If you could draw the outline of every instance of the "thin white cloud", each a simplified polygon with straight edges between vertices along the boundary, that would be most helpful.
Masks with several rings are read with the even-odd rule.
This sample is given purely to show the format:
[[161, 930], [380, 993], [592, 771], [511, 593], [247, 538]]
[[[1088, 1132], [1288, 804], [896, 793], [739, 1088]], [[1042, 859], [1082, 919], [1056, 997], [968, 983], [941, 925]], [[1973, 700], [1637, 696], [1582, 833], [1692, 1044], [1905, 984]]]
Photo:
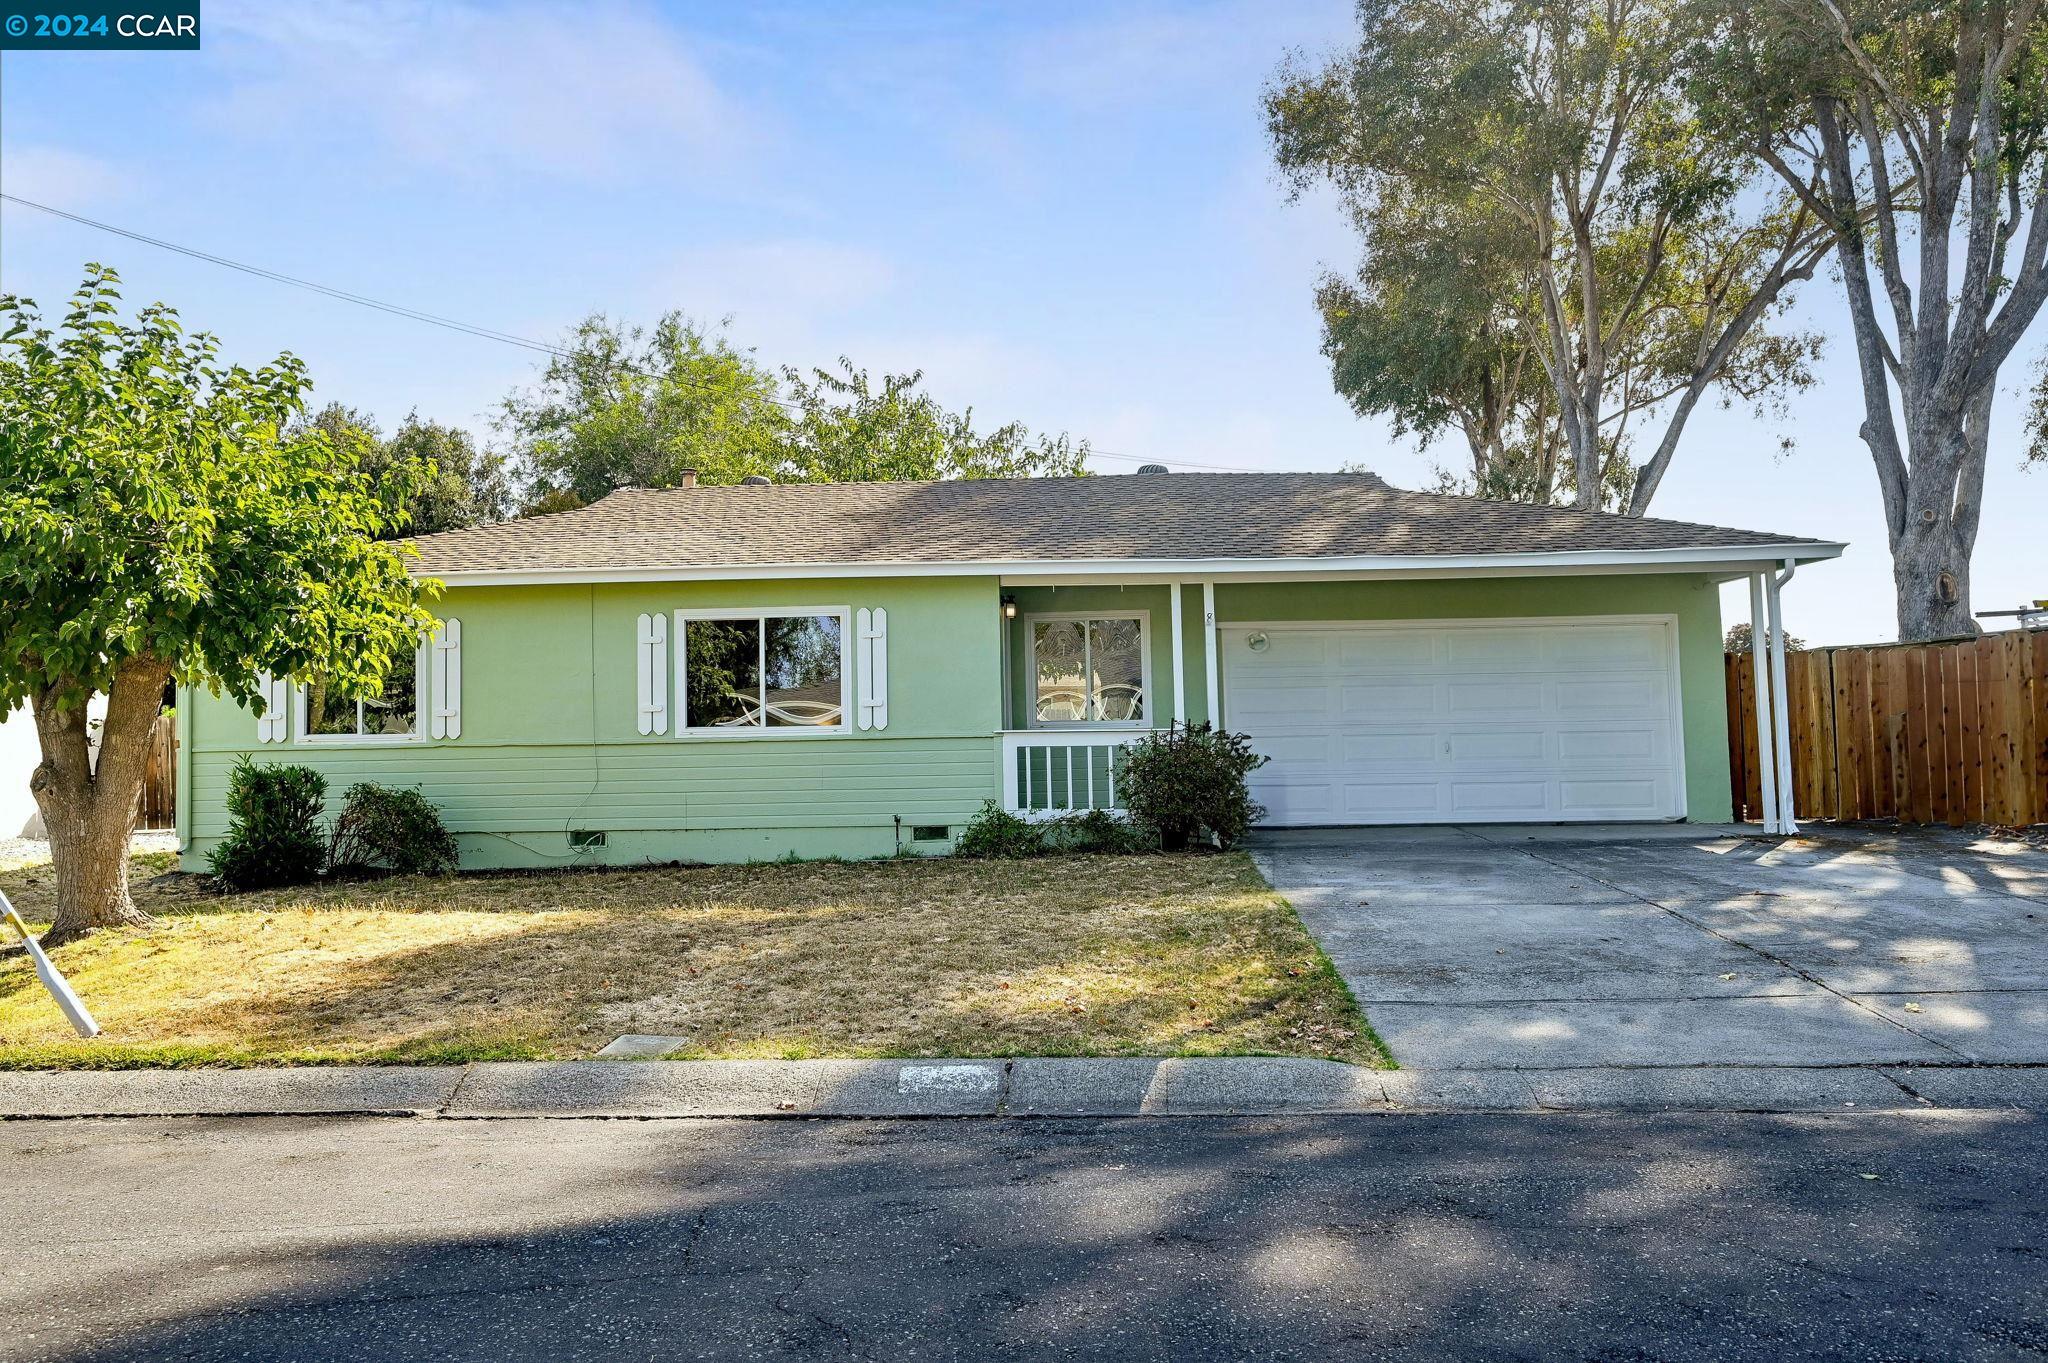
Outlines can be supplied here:
[[129, 177], [106, 160], [55, 146], [33, 144], [0, 148], [0, 190], [70, 211], [84, 211], [123, 197], [132, 187]]
[[804, 331], [828, 315], [859, 308], [886, 295], [897, 281], [896, 269], [887, 257], [868, 248], [823, 241], [789, 239], [698, 247], [679, 255], [659, 276], [657, 293], [664, 303], [705, 319], [732, 315], [742, 335], [760, 330]]
[[749, 121], [717, 87], [684, 34], [649, 11], [629, 5], [480, 7], [469, 4], [404, 5], [388, 3], [280, 4], [240, 2], [208, 8], [209, 33], [220, 34], [234, 70], [217, 113], [228, 126], [250, 135], [303, 141], [339, 137], [359, 147], [366, 132], [374, 149], [412, 164], [467, 177], [527, 173], [603, 181], [629, 170], [681, 174], [730, 160], [750, 142]]

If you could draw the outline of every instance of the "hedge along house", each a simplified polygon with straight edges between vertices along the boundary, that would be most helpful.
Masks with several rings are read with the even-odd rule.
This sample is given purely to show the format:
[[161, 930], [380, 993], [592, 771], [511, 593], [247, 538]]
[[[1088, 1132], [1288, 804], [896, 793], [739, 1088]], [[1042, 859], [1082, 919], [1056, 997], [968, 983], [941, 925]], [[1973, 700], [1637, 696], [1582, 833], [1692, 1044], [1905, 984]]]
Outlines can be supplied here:
[[180, 813], [185, 865], [196, 868], [224, 831], [227, 772], [240, 755], [319, 768], [335, 793], [359, 780], [421, 788], [442, 810], [470, 867], [735, 860], [942, 850], [985, 799], [1028, 814], [1119, 805], [1116, 752], [1148, 729], [1204, 719], [1246, 733], [1271, 760], [1253, 779], [1272, 825], [1730, 818], [1719, 583], [1745, 574], [1773, 602], [1779, 574], [1843, 546], [1785, 536], [1404, 491], [1366, 474], [1143, 474], [1081, 478], [621, 490], [582, 510], [421, 538], [415, 572], [444, 582], [439, 628], [374, 701], [274, 682], [266, 718], [206, 693], [183, 698]]

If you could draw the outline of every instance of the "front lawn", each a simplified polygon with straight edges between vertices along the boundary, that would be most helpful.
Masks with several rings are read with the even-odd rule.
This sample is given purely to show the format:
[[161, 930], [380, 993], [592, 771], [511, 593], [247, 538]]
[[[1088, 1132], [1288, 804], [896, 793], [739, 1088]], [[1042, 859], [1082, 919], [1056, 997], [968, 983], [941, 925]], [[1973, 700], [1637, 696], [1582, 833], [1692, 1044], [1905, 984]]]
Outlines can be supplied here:
[[[54, 954], [105, 1030], [95, 1043], [75, 1040], [18, 949], [0, 956], [0, 1068], [347, 1062], [422, 1062], [586, 1056], [625, 1031], [685, 1036], [695, 1058], [1283, 1054], [1386, 1063], [1343, 984], [1289, 907], [1266, 887], [1246, 856], [1078, 857], [999, 863], [935, 860], [394, 879], [220, 898], [159, 854], [136, 858], [136, 901], [160, 920], [155, 929], [103, 932]], [[48, 910], [48, 864], [0, 868], [0, 885], [32, 923]]]

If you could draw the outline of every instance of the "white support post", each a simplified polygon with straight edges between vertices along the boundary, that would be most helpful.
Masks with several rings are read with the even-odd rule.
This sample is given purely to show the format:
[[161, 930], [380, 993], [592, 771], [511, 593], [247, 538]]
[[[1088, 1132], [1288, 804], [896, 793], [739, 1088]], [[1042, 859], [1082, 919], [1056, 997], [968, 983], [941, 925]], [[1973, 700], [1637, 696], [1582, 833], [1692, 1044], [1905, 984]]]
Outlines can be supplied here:
[[1204, 617], [1204, 647], [1206, 670], [1206, 707], [1208, 720], [1212, 727], [1220, 728], [1222, 724], [1219, 679], [1219, 665], [1215, 595], [1215, 584], [1211, 579], [1202, 582]]
[[1187, 708], [1185, 692], [1185, 676], [1183, 610], [1183, 583], [1177, 580], [1169, 583], [1172, 681], [1173, 700], [1172, 719], [1177, 728], [1187, 724]]
[[1768, 624], [1765, 605], [1765, 574], [1752, 573], [1750, 579], [1752, 636], [1751, 640], [1762, 819], [1765, 833], [1779, 833], [1780, 807], [1777, 796], [1771, 696], [1765, 641]]
[[1769, 629], [1769, 648], [1773, 702], [1779, 832], [1788, 835], [1798, 833], [1789, 730], [1789, 692], [1784, 645], [1785, 636], [1780, 599], [1782, 587], [1793, 575], [1795, 563], [1786, 559], [1783, 573], [1768, 575], [1767, 594]]

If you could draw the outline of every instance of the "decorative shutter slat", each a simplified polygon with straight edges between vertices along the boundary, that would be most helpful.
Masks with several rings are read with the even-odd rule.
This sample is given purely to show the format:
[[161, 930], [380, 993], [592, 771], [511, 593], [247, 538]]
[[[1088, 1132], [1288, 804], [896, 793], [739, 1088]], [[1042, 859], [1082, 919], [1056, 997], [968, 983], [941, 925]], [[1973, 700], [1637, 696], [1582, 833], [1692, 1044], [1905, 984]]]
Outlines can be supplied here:
[[436, 739], [455, 739], [461, 734], [461, 621], [451, 617], [437, 625], [432, 638], [430, 696], [430, 736]]
[[884, 608], [863, 609], [856, 616], [858, 688], [859, 699], [857, 725], [862, 730], [885, 729], [888, 723], [887, 692], [887, 616]]
[[641, 614], [637, 620], [637, 731], [643, 735], [667, 734], [668, 678], [667, 619], [665, 614]]
[[289, 734], [288, 709], [290, 702], [290, 686], [287, 678], [272, 676], [269, 672], [258, 673], [258, 692], [265, 708], [258, 718], [257, 740], [259, 744], [287, 741]]

